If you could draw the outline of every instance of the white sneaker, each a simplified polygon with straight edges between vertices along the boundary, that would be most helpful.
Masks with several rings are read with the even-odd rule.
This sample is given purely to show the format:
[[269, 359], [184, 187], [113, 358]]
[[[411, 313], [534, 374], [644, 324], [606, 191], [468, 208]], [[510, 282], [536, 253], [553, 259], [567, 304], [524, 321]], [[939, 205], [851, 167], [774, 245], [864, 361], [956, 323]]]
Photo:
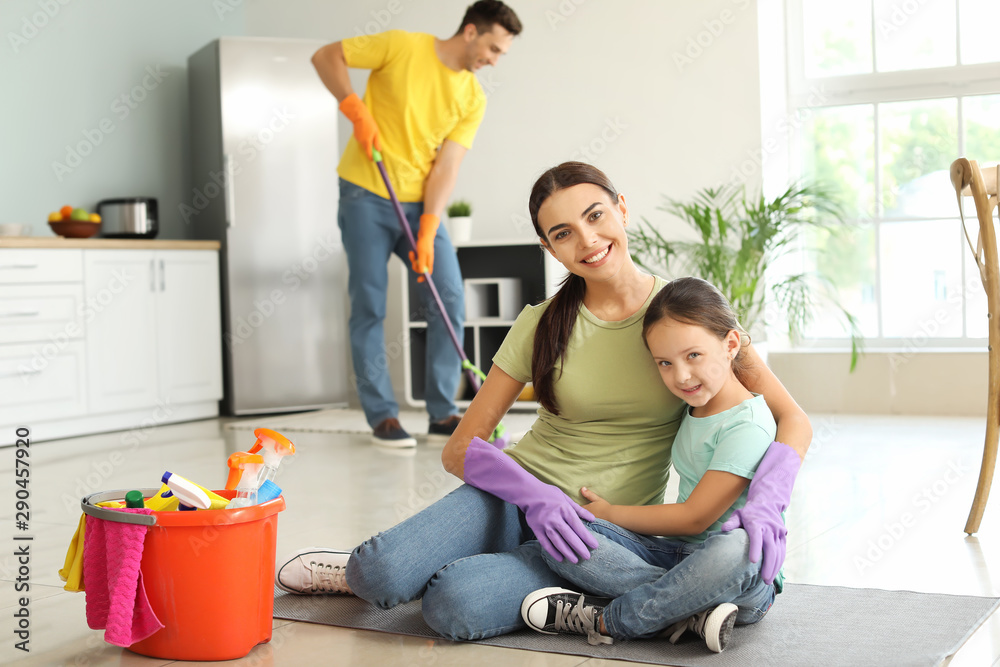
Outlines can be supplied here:
[[686, 631], [691, 630], [704, 639], [709, 650], [719, 653], [724, 650], [731, 636], [738, 610], [737, 606], [731, 603], [724, 603], [712, 609], [708, 609], [673, 624], [662, 633], [667, 636], [670, 643], [675, 644]]
[[284, 558], [277, 570], [275, 580], [279, 588], [290, 593], [299, 594], [353, 594], [345, 580], [346, 566], [351, 552], [314, 547], [300, 550]]

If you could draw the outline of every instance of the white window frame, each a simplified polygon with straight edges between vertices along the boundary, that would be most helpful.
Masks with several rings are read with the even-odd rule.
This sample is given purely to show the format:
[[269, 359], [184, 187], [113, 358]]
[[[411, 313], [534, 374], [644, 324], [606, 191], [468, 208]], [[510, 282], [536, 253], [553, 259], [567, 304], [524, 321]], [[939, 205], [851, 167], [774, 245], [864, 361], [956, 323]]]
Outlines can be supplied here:
[[[810, 78], [806, 76], [802, 0], [759, 0], [762, 94], [762, 118], [783, 117], [793, 127], [808, 109], [867, 104], [874, 107], [874, 134], [877, 145], [879, 136], [879, 103], [957, 98], [958, 157], [964, 155], [964, 123], [961, 97], [1000, 94], [1000, 62], [940, 67], [929, 69]], [[882, 331], [881, 266], [879, 243], [881, 222], [936, 220], [941, 217], [886, 217], [878, 210], [869, 223], [875, 225], [875, 258], [878, 265], [875, 281], [878, 309], [878, 337], [865, 337], [865, 349], [880, 351], [934, 352], [980, 348], [988, 342], [986, 337], [904, 339], [883, 337]], [[777, 191], [802, 174], [801, 131], [775, 132], [774, 128], [761, 127], [764, 141], [776, 141], [784, 152], [784, 160], [774, 160], [772, 166], [764, 165], [764, 188], [769, 192]], [[828, 351], [849, 349], [849, 337], [807, 338], [789, 347], [795, 351]], [[766, 54], [768, 39], [783, 45], [782, 54], [785, 67], [781, 75], [766, 72], [765, 65], [776, 62], [774, 53]], [[961, 240], [963, 283], [967, 283], [974, 269], [964, 235]], [[880, 154], [876, 144], [874, 170], [876, 206], [880, 207]], [[767, 93], [783, 83], [787, 91], [783, 103]], [[877, 23], [872, 2], [872, 57], [874, 66]], [[967, 326], [966, 309], [967, 299], [963, 298], [962, 309], [963, 332]], [[781, 340], [784, 334], [769, 327], [768, 336]], [[956, 39], [956, 62], [961, 61], [960, 40]], [[1000, 159], [1000, 156], [967, 156], [973, 159]], [[960, 0], [956, 0], [956, 15], [960, 10]], [[962, 24], [956, 16], [956, 32]], [[847, 224], [861, 223], [856, 217]]]

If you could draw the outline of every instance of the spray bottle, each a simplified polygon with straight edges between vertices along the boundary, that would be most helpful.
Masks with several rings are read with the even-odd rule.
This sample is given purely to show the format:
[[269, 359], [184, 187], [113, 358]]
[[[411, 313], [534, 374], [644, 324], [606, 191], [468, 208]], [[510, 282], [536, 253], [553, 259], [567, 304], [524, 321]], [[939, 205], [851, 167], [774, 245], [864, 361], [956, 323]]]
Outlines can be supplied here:
[[209, 509], [211, 505], [211, 500], [202, 488], [185, 478], [167, 471], [162, 478], [162, 482], [167, 485], [179, 502], [178, 510], [187, 511], [195, 509]]
[[260, 471], [264, 463], [264, 459], [261, 455], [244, 452], [236, 452], [229, 457], [227, 464], [230, 470], [225, 489], [237, 491], [236, 496], [227, 504], [226, 509], [234, 509], [258, 504], [258, 497], [257, 482]]
[[265, 502], [281, 495], [281, 489], [273, 481], [283, 457], [295, 454], [295, 445], [281, 434], [267, 428], [260, 428], [253, 431], [258, 440], [250, 450], [251, 453], [260, 454], [265, 462], [258, 479], [258, 496], [259, 502]]

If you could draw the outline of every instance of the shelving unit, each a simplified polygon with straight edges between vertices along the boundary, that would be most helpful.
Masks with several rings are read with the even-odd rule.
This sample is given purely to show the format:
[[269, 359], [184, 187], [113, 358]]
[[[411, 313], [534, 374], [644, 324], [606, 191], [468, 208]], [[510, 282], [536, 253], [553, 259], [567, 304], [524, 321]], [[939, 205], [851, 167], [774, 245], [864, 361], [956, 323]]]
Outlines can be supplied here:
[[[463, 346], [467, 357], [485, 373], [489, 372], [494, 357], [516, 317], [525, 304], [536, 304], [553, 295], [566, 270], [536, 243], [485, 241], [457, 245], [457, 253], [464, 281], [471, 281], [476, 288], [466, 290], [467, 312], [495, 313], [499, 316], [483, 316], [465, 321]], [[409, 282], [406, 272], [400, 272], [402, 283], [403, 328], [406, 341], [402, 346], [406, 404], [413, 407], [424, 407], [425, 363], [427, 324], [425, 315], [420, 312], [420, 301]], [[472, 388], [463, 379], [457, 405], [467, 407], [473, 396]], [[502, 305], [510, 290], [518, 288], [520, 293], [516, 310], [508, 304]], [[470, 305], [468, 300], [476, 298], [486, 301]], [[536, 409], [532, 402], [517, 407]]]

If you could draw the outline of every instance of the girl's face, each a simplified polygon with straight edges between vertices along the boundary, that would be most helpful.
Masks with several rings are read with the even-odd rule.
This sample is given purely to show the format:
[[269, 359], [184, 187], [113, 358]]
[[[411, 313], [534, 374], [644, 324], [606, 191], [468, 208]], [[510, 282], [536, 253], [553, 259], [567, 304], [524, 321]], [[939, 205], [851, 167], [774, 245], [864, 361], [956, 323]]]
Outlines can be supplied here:
[[596, 185], [586, 183], [558, 190], [546, 199], [538, 210], [537, 219], [543, 235], [542, 242], [544, 247], [571, 272], [587, 280], [611, 278], [629, 258], [624, 223], [627, 213], [624, 197], [620, 195], [618, 201], [613, 201], [605, 190]]
[[722, 341], [712, 332], [701, 326], [664, 318], [649, 328], [646, 340], [664, 383], [670, 391], [703, 414], [714, 414], [712, 402], [730, 381], [738, 383], [732, 368], [732, 360], [739, 349], [740, 339], [738, 332], [732, 329]]

